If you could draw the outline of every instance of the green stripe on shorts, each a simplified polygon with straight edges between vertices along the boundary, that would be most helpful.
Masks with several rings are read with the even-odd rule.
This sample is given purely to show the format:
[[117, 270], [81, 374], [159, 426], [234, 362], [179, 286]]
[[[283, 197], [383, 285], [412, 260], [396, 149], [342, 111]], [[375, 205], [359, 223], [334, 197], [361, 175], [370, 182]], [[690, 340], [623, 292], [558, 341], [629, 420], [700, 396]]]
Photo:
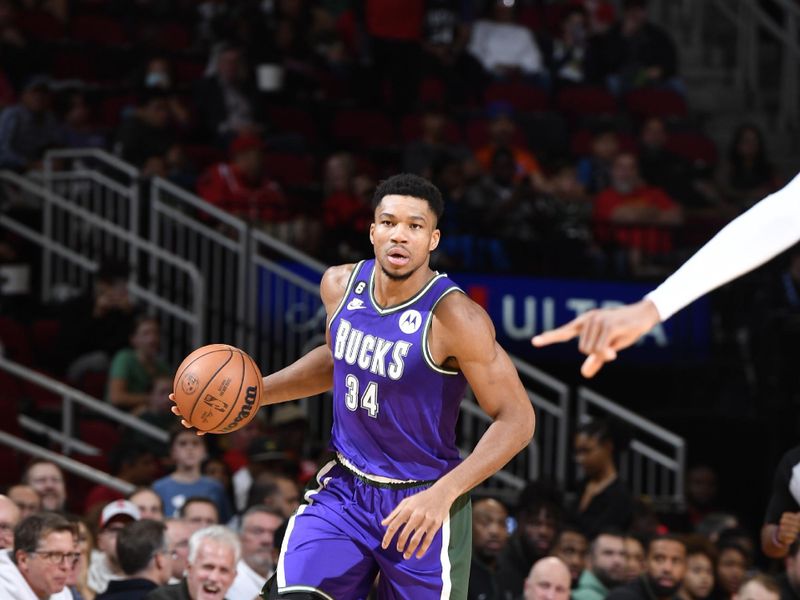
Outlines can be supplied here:
[[469, 494], [464, 494], [453, 503], [450, 510], [450, 532], [448, 548], [448, 554], [450, 566], [450, 579], [451, 585], [450, 600], [467, 600], [471, 562], [472, 544], [472, 508]]

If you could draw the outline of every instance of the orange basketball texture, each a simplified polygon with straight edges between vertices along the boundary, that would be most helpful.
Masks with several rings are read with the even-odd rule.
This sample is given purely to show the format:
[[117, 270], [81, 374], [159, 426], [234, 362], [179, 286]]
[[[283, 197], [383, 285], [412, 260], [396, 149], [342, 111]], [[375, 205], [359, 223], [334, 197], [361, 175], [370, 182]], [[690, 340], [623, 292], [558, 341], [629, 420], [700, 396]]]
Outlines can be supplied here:
[[197, 349], [187, 356], [177, 369], [173, 384], [174, 398], [183, 418], [200, 431], [215, 433], [229, 433], [244, 426], [252, 420], [261, 405], [262, 387], [261, 374], [256, 364], [248, 354], [232, 346], [221, 344], [211, 344]]

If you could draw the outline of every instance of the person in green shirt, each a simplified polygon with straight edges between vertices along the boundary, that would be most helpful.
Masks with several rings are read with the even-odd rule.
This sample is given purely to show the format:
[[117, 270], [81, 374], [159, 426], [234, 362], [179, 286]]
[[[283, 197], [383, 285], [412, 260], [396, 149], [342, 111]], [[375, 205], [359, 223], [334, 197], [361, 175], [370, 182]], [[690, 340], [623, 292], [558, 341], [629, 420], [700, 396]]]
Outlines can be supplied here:
[[611, 529], [607, 529], [600, 532], [590, 544], [586, 568], [579, 578], [577, 587], [573, 590], [571, 596], [571, 600], [604, 600], [611, 590], [625, 582], [626, 557], [623, 532]]
[[158, 355], [160, 344], [160, 329], [158, 321], [154, 317], [144, 316], [136, 320], [129, 340], [131, 347], [120, 350], [113, 357], [109, 373], [108, 400], [115, 406], [136, 415], [143, 413], [150, 406], [154, 384], [157, 378], [171, 375], [171, 369]]

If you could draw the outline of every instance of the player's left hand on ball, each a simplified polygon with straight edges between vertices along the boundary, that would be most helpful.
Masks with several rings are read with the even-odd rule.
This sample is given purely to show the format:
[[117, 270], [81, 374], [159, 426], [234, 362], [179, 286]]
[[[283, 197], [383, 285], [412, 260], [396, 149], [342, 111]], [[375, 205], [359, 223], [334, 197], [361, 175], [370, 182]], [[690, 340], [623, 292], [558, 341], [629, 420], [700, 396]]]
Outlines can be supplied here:
[[[171, 412], [177, 416], [181, 418], [181, 423], [184, 427], [188, 429], [192, 429], [193, 427], [191, 423], [184, 419], [177, 405], [173, 405], [171, 408]], [[199, 436], [203, 436], [207, 432], [199, 431], [199, 430], [195, 432]], [[169, 396], [170, 401], [175, 402], [174, 395], [172, 392]]]
[[382, 543], [382, 548], [387, 549], [397, 533], [396, 549], [402, 553], [405, 559], [410, 559], [416, 550], [416, 558], [421, 558], [426, 552], [430, 546], [436, 533], [440, 528], [450, 509], [450, 504], [443, 501], [441, 496], [430, 488], [404, 499], [381, 523], [387, 527]]

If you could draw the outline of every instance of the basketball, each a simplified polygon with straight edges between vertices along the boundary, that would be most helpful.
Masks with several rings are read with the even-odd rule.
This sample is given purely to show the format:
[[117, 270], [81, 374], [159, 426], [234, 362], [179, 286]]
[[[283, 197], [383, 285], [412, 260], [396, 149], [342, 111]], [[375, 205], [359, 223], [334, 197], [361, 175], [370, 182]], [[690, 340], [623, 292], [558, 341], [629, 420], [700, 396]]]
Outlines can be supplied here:
[[200, 431], [212, 433], [229, 433], [244, 426], [251, 421], [259, 409], [262, 395], [262, 383], [260, 370], [249, 355], [235, 347], [223, 344], [211, 344], [197, 349], [187, 356], [178, 368], [173, 383], [174, 400], [184, 419]]

